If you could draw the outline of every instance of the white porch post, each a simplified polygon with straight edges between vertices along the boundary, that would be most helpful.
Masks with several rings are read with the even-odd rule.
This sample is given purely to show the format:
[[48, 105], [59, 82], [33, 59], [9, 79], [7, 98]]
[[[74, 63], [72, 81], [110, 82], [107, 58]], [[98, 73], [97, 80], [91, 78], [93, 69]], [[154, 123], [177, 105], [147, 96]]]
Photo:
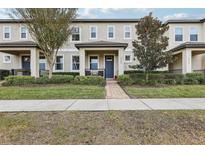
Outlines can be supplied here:
[[193, 72], [192, 71], [192, 53], [191, 49], [185, 49], [182, 53], [182, 73], [184, 74]]
[[124, 57], [123, 50], [124, 52], [123, 48], [120, 48], [118, 51], [118, 75], [123, 75], [124, 73]]
[[30, 62], [31, 74], [31, 76], [38, 77], [39, 77], [39, 50], [35, 49], [37, 48], [32, 48], [30, 51], [30, 60], [31, 58]]
[[80, 49], [80, 76], [85, 76], [85, 50], [84, 49]]

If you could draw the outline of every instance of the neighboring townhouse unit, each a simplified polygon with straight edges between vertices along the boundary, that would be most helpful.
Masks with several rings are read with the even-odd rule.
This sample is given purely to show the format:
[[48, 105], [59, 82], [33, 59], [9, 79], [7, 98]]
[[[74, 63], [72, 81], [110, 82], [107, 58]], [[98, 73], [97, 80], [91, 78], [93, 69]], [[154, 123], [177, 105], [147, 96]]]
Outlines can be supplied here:
[[[114, 78], [115, 76], [123, 74], [127, 70], [132, 70], [129, 66], [138, 63], [132, 52], [132, 41], [137, 38], [135, 26], [139, 20], [137, 19], [76, 19], [73, 23], [73, 31], [71, 36], [59, 52], [57, 56], [53, 72], [78, 72], [82, 75], [101, 75], [107, 78]], [[46, 60], [40, 49], [29, 34], [24, 22], [22, 20], [2, 19], [0, 23], [0, 69], [12, 70], [13, 73], [19, 75], [30, 75], [37, 77], [39, 76], [39, 70], [47, 70]], [[169, 65], [169, 70], [172, 71], [186, 73], [196, 70], [200, 70], [205, 69], [205, 24], [204, 20], [170, 20], [165, 23], [169, 25], [169, 30], [166, 34], [169, 38], [169, 45], [167, 50], [171, 50], [177, 59], [177, 61]]]

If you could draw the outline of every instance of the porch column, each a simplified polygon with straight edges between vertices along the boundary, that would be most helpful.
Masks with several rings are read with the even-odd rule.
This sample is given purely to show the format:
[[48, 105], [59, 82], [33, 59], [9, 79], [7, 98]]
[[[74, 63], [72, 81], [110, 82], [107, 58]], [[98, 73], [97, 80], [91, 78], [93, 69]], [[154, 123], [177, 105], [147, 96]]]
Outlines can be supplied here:
[[118, 51], [118, 75], [123, 75], [124, 73], [124, 54], [123, 53], [124, 49], [120, 48]]
[[192, 53], [191, 49], [185, 49], [182, 53], [182, 73], [184, 74], [193, 72], [192, 71]]
[[85, 50], [84, 49], [80, 49], [80, 76], [85, 76]]
[[39, 50], [35, 49], [37, 48], [32, 48], [30, 51], [30, 60], [31, 58], [30, 62], [31, 74], [31, 76], [38, 77], [39, 77]]

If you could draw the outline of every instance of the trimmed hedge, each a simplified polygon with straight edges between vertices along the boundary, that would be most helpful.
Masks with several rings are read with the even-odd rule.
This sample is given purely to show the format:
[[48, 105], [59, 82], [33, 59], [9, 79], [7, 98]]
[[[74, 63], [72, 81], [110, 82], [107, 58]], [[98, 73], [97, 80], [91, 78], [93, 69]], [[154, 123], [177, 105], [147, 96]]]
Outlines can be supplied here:
[[10, 71], [8, 70], [0, 70], [0, 80], [4, 80], [4, 78], [10, 75]]
[[204, 78], [202, 73], [187, 73], [185, 77], [185, 83], [187, 83], [192, 84], [190, 83], [196, 84], [200, 84], [204, 83]]
[[105, 86], [106, 82], [104, 78], [100, 76], [76, 76], [74, 80], [74, 84], [89, 85], [94, 85]]
[[51, 74], [56, 75], [71, 75], [75, 77], [75, 76], [79, 76], [79, 72], [54, 72]]
[[134, 82], [130, 77], [129, 75], [122, 75], [118, 76], [117, 80], [120, 85], [132, 85]]

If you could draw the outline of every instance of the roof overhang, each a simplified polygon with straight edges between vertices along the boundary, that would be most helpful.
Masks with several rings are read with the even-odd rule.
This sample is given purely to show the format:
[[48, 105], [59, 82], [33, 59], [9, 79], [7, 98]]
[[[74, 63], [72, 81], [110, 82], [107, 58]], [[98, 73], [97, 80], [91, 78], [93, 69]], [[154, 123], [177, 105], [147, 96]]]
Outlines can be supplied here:
[[196, 49], [200, 48], [204, 48], [205, 51], [205, 43], [203, 42], [185, 42], [187, 43], [183, 43], [178, 46], [177, 45], [174, 49], [173, 47], [171, 50], [168, 51], [175, 52], [176, 52], [183, 49], [188, 48], [196, 48], [194, 49], [198, 48]]
[[75, 47], [79, 49], [82, 48], [103, 48], [107, 47], [112, 48], [125, 48], [123, 49], [127, 48], [128, 44], [128, 43], [111, 42], [106, 41], [98, 41], [94, 42], [90, 42], [82, 43], [77, 43], [76, 42]]
[[35, 42], [31, 41], [19, 41], [17, 42], [6, 42], [0, 43], [0, 48], [38, 48], [41, 49], [39, 47]]

